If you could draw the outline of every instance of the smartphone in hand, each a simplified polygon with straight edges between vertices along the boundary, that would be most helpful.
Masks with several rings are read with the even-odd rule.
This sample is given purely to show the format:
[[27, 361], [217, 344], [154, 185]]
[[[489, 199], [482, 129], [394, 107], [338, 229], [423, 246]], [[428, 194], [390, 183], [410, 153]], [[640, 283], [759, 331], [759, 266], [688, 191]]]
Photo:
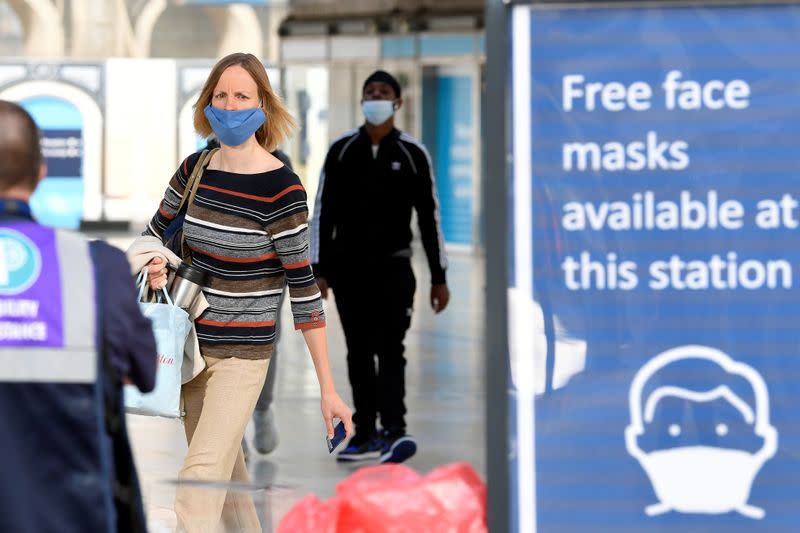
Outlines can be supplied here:
[[333, 438], [326, 437], [327, 444], [329, 453], [332, 453], [335, 448], [343, 441], [346, 435], [345, 425], [340, 420], [334, 429], [334, 434]]

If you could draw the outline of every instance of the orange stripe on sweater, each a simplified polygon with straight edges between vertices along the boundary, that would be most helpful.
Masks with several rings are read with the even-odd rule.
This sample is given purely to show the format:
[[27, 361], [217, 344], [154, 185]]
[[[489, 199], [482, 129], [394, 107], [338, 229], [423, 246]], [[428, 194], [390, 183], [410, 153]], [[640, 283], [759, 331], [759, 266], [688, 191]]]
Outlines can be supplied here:
[[198, 324], [219, 327], [263, 327], [274, 326], [276, 322], [275, 321], [253, 322], [223, 322], [200, 319], [194, 321]]
[[223, 261], [234, 263], [252, 263], [270, 259], [274, 259], [279, 256], [275, 253], [270, 253], [255, 257], [249, 258], [237, 258], [222, 256], [192, 247], [190, 247], [192, 251], [194, 251], [206, 256]]
[[313, 329], [322, 328], [326, 326], [326, 320], [317, 320], [319, 321], [295, 324], [295, 330], [308, 330]]
[[306, 260], [297, 263], [285, 264], [283, 265], [284, 269], [293, 269], [302, 268], [310, 265], [310, 260], [306, 259]]
[[164, 210], [163, 207], [159, 207], [159, 212], [161, 215], [169, 220], [175, 219], [174, 218], [175, 215], [171, 215]]
[[288, 187], [272, 197], [267, 197], [257, 196], [221, 188], [202, 184], [198, 187], [234, 196], [260, 201], [271, 203], [292, 191], [297, 190], [303, 190], [302, 185], [293, 185]]

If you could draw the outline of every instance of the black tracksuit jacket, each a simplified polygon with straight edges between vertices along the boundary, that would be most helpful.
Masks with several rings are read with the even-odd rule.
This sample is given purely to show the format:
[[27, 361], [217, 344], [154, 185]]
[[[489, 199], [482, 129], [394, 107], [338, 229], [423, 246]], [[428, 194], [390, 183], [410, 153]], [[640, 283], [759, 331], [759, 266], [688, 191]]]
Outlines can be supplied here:
[[409, 135], [394, 128], [381, 142], [377, 154], [373, 157], [372, 141], [362, 126], [346, 134], [333, 143], [328, 153], [320, 179], [312, 224], [311, 259], [316, 277], [325, 277], [333, 287], [338, 276], [362, 276], [375, 278], [366, 270], [398, 257], [410, 257], [412, 208], [416, 210], [421, 237], [430, 269], [432, 284], [445, 283], [446, 260], [439, 209], [430, 156], [424, 146]]

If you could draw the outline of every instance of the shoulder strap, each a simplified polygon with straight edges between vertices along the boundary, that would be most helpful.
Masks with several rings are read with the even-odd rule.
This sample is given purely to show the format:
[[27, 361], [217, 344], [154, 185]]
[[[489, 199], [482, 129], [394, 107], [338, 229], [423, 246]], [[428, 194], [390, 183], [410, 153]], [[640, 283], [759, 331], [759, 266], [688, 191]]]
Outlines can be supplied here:
[[200, 155], [188, 179], [178, 210], [179, 213], [186, 205], [188, 207], [192, 203], [197, 192], [202, 174], [205, 168], [210, 162], [214, 153], [219, 149], [215, 148], [211, 150], [204, 150]]
[[[178, 213], [181, 213], [184, 209], [188, 210], [188, 208], [194, 200], [204, 169], [210, 162], [214, 153], [219, 149], [217, 148], [210, 150], [204, 150], [200, 155], [189, 177], [179, 206]], [[179, 254], [183, 262], [191, 264], [191, 253], [186, 242], [182, 230], [179, 237]]]

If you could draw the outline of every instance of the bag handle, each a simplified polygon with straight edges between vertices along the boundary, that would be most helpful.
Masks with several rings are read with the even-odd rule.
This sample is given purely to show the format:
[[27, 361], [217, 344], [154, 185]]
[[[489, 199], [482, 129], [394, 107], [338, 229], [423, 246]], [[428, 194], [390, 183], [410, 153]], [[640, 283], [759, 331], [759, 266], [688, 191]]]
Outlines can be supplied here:
[[136, 281], [136, 285], [139, 289], [137, 302], [141, 302], [143, 297], [147, 282], [147, 274], [149, 269], [146, 265], [140, 272], [137, 277]]
[[[185, 213], [194, 200], [197, 192], [202, 174], [205, 168], [210, 162], [214, 153], [220, 149], [218, 147], [211, 150], [203, 150], [193, 168], [187, 181], [177, 212], [178, 216], [182, 211]], [[185, 237], [181, 231], [179, 246], [181, 261], [191, 264], [191, 255], [185, 241]]]
[[218, 147], [211, 150], [204, 150], [200, 155], [187, 180], [187, 183], [179, 205], [178, 212], [182, 210], [185, 204], [187, 207], [192, 203], [197, 192], [202, 174], [205, 168], [210, 162], [214, 153], [220, 149]]
[[[137, 277], [136, 284], [139, 288], [138, 297], [138, 302], [142, 302], [147, 285], [147, 275], [149, 267], [145, 266], [142, 270]], [[170, 306], [174, 306], [173, 302], [167, 291], [165, 286], [160, 289], [161, 293], [158, 295], [164, 297], [166, 301]]]

